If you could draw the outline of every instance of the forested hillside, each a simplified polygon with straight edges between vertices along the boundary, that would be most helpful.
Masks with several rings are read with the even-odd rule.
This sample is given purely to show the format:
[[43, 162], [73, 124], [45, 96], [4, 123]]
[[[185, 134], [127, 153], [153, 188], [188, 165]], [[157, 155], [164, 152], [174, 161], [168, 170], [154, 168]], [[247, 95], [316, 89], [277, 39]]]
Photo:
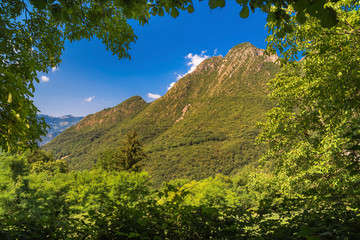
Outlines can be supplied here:
[[265, 146], [255, 146], [255, 139], [259, 132], [257, 123], [264, 120], [265, 112], [270, 109], [272, 105], [268, 99], [266, 83], [278, 73], [277, 56], [269, 56], [249, 43], [244, 43], [233, 47], [225, 57], [217, 56], [202, 62], [193, 73], [187, 75], [181, 79], [161, 98], [149, 104], [139, 97], [133, 97], [113, 108], [107, 109], [86, 117], [75, 126], [68, 129], [43, 148], [48, 151], [52, 151], [57, 158], [64, 159], [69, 162], [71, 169], [79, 170], [90, 169], [96, 161], [99, 153], [107, 149], [113, 149], [118, 147], [128, 131], [137, 130], [140, 139], [144, 144], [148, 157], [144, 168], [158, 181], [180, 178], [200, 179], [220, 173], [225, 174], [235, 174], [244, 165], [256, 162], [264, 151]]

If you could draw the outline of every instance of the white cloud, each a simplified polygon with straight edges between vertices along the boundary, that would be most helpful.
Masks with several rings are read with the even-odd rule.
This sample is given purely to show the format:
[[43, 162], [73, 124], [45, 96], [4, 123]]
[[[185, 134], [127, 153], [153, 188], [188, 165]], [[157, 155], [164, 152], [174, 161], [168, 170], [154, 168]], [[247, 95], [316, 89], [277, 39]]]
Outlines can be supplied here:
[[196, 54], [189, 53], [185, 58], [191, 60], [186, 64], [191, 67], [190, 68], [188, 72], [185, 75], [194, 71], [198, 65], [206, 59], [210, 58], [210, 56], [209, 55], [205, 55], [206, 51], [202, 51], [200, 55]]
[[49, 82], [50, 81], [49, 77], [42, 75], [44, 76], [40, 76], [42, 77], [40, 78], [42, 82]]
[[87, 102], [90, 102], [96, 97], [94, 96], [90, 97], [83, 99]]
[[151, 99], [155, 100], [161, 97], [159, 94], [157, 94], [147, 93], [147, 97], [151, 98]]
[[[170, 83], [170, 84], [167, 88], [167, 90], [169, 90], [174, 86], [176, 82], [174, 82]], [[179, 74], [179, 76], [180, 76], [180, 75]], [[178, 79], [177, 78], [177, 80], [178, 80]]]
[[[190, 68], [187, 73], [183, 74], [179, 74], [175, 72], [175, 75], [177, 75], [176, 79], [177, 81], [182, 78], [186, 75], [194, 71], [198, 65], [206, 59], [210, 58], [212, 56], [206, 55], [205, 56], [206, 51], [202, 51], [199, 55], [197, 54], [190, 53], [187, 55], [185, 57], [186, 60], [190, 60], [186, 63], [189, 67], [190, 65]], [[173, 87], [176, 82], [172, 82], [167, 88], [167, 90], [169, 90]]]
[[55, 67], [50, 68], [52, 69], [52, 72], [54, 72], [58, 70], [59, 70], [59, 68], [55, 66]]
[[217, 55], [218, 53], [218, 49], [215, 49], [214, 51], [214, 55]]

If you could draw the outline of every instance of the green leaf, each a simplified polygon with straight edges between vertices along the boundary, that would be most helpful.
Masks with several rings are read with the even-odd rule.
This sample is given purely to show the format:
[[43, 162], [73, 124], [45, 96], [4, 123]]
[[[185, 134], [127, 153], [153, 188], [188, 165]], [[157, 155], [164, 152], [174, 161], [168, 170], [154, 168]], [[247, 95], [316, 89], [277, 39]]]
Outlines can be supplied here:
[[151, 14], [154, 16], [158, 14], [158, 8], [157, 7], [153, 7], [151, 10]]
[[241, 11], [240, 13], [240, 17], [243, 18], [247, 18], [249, 15], [249, 7], [248, 6], [244, 6]]
[[217, 8], [216, 7], [216, 5], [215, 0], [209, 0], [208, 4], [211, 9]]
[[272, 12], [268, 14], [266, 21], [268, 22], [272, 22], [276, 21], [277, 18], [275, 13], [273, 12]]
[[305, 23], [307, 19], [304, 12], [298, 12], [296, 15], [296, 20], [299, 24], [303, 24]]
[[67, 12], [69, 15], [73, 14], [73, 9], [71, 8], [67, 8]]
[[30, 1], [31, 5], [32, 3], [34, 7], [39, 9], [41, 10], [46, 8], [47, 0], [34, 0]]
[[70, 21], [70, 18], [68, 13], [66, 9], [64, 8], [61, 9], [61, 14], [62, 18], [66, 21]]
[[190, 13], [190, 14], [194, 12], [194, 7], [190, 5], [187, 9], [188, 13]]
[[221, 8], [225, 6], [225, 0], [209, 0], [209, 3], [208, 4], [211, 9], [214, 9], [218, 7], [222, 7]]
[[269, 15], [270, 11], [270, 7], [267, 5], [263, 5], [261, 8], [263, 12], [268, 13]]
[[172, 9], [170, 14], [171, 16], [171, 17], [175, 18], [179, 16], [179, 11], [175, 8], [173, 9]]
[[158, 12], [159, 17], [160, 16], [164, 16], [164, 9], [162, 8], [160, 8]]
[[247, 5], [248, 4], [248, 0], [236, 0], [237, 3], [241, 5]]
[[305, 0], [296, 0], [294, 4], [293, 5], [295, 11], [299, 12], [303, 11], [306, 7], [307, 1]]
[[327, 7], [326, 7], [322, 15], [320, 20], [321, 24], [321, 26], [326, 28], [330, 28], [334, 26], [338, 23], [337, 16], [337, 14], [335, 10], [331, 8]]
[[285, 24], [284, 29], [286, 33], [292, 33], [293, 31], [293, 29], [291, 25], [287, 24]]
[[312, 2], [312, 4], [308, 5], [307, 6], [307, 12], [312, 16], [319, 17], [323, 13], [324, 9], [325, 0], [317, 0]]
[[8, 98], [7, 102], [10, 103], [12, 102], [12, 96], [11, 92], [9, 92], [8, 97]]
[[221, 7], [221, 8], [225, 7], [225, 0], [217, 0], [216, 3], [217, 7]]
[[52, 8], [51, 13], [55, 20], [59, 21], [61, 18], [61, 6], [58, 4], [54, 4]]
[[288, 21], [290, 20], [290, 15], [284, 12], [281, 17], [282, 17], [283, 20]]
[[283, 38], [284, 37], [286, 33], [284, 29], [279, 29], [281, 30], [277, 32], [276, 36], [279, 38]]

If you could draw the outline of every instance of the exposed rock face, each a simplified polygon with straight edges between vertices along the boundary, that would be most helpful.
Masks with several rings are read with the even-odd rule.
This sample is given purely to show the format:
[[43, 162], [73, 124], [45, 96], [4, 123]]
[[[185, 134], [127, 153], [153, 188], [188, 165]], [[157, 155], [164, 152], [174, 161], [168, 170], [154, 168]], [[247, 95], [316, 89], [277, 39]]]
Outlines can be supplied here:
[[200, 73], [200, 74], [204, 72], [204, 71], [217, 70], [219, 63], [222, 63], [223, 59], [223, 57], [221, 56], [214, 56], [214, 57], [207, 59], [206, 59], [201, 63], [197, 66], [197, 68], [190, 74], [196, 74]]
[[47, 150], [52, 150], [57, 158], [65, 157], [73, 169], [89, 169], [95, 162], [99, 153], [107, 149], [118, 147], [126, 132], [136, 130], [150, 158], [145, 162], [145, 168], [157, 183], [174, 178], [189, 178], [198, 179], [211, 176], [217, 173], [228, 174], [235, 174], [243, 166], [257, 160], [265, 149], [254, 145], [255, 138], [259, 131], [256, 124], [264, 119], [266, 111], [272, 107], [267, 96], [267, 82], [277, 73], [279, 66], [275, 63], [277, 56], [267, 56], [264, 50], [259, 49], [248, 43], [236, 45], [225, 57], [217, 56], [205, 60], [191, 73], [180, 79], [164, 96], [149, 104], [139, 97], [133, 97], [116, 106], [86, 117], [76, 126], [69, 128], [44, 147]]
[[264, 63], [269, 62], [275, 63], [279, 57], [276, 55], [266, 55], [264, 49], [259, 49], [249, 43], [244, 43], [239, 45], [238, 45], [231, 49], [228, 53], [224, 59], [222, 64], [219, 66], [218, 75], [219, 82], [221, 82], [224, 78], [228, 77], [232, 77], [237, 70], [247, 68], [244, 70], [249, 71], [252, 67], [259, 71]]
[[191, 105], [192, 104], [188, 104], [183, 108], [182, 112], [182, 116], [178, 119], [174, 122], [178, 122], [183, 119], [188, 109]]

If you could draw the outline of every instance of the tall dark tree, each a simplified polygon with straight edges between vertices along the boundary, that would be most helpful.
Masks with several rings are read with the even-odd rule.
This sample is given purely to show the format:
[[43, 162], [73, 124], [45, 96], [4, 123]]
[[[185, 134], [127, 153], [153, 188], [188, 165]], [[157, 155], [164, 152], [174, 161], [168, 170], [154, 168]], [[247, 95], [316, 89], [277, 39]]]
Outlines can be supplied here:
[[126, 141], [125, 139], [123, 143], [116, 155], [118, 155], [119, 159], [121, 159], [122, 165], [124, 170], [135, 171], [139, 171], [140, 163], [140, 162], [146, 158], [146, 155], [144, 151], [143, 146], [139, 140], [137, 134], [138, 133], [134, 130], [133, 132], [129, 132], [128, 131]]
[[135, 130], [132, 132], [128, 132], [125, 139], [117, 150], [108, 149], [103, 152], [99, 154], [98, 161], [96, 164], [96, 167], [107, 171], [122, 171], [122, 170], [139, 172], [141, 163], [147, 157], [145, 153], [142, 145], [138, 138], [137, 132]]

